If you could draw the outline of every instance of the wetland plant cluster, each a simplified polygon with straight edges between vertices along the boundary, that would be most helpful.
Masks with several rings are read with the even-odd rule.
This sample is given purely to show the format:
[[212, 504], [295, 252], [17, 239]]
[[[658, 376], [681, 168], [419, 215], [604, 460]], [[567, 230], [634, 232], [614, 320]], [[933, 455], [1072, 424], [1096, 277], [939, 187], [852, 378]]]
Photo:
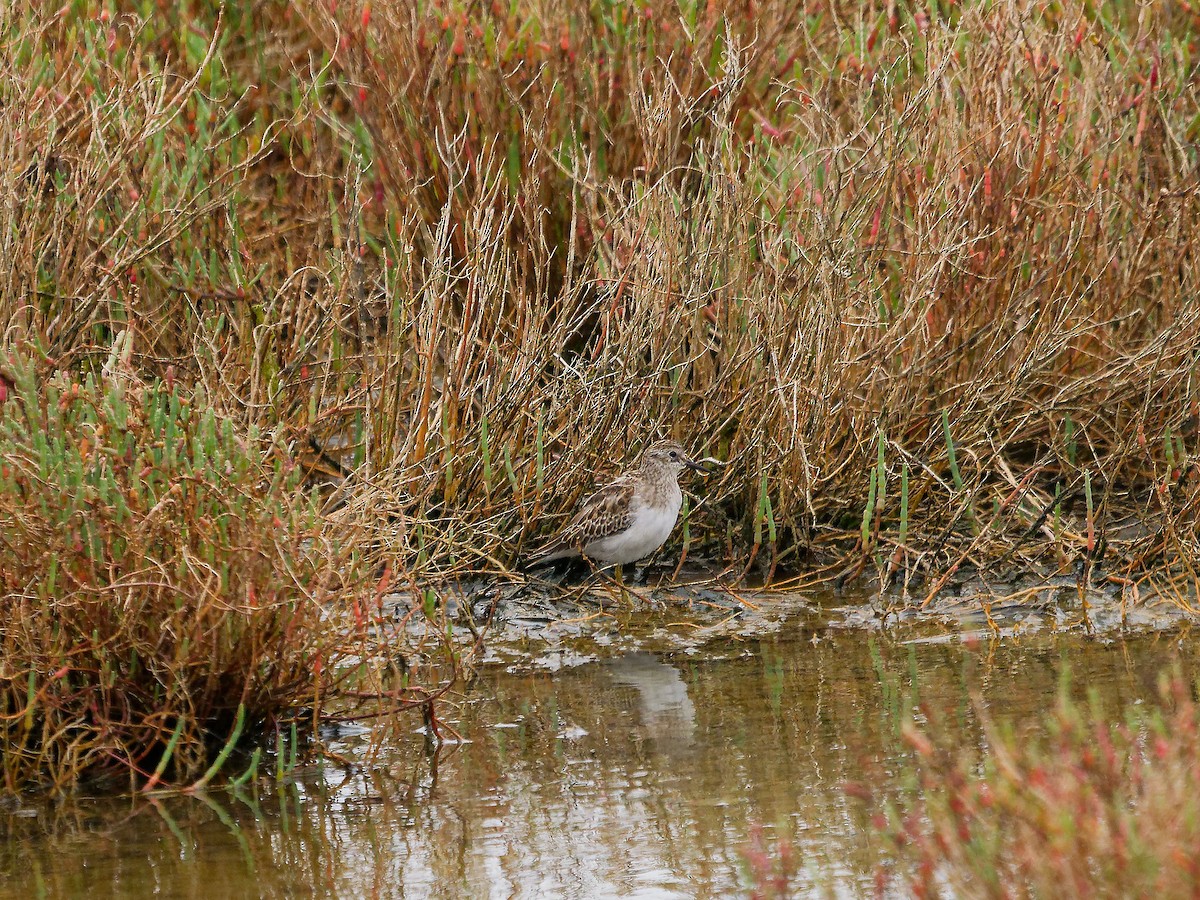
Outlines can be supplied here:
[[[903, 724], [902, 731], [912, 768], [910, 792], [886, 813], [876, 813], [877, 825], [894, 850], [896, 862], [879, 867], [877, 883], [881, 896], [899, 890], [906, 896], [1035, 897], [1087, 898], [1096, 896], [1193, 897], [1200, 888], [1200, 867], [1193, 851], [1200, 836], [1200, 710], [1196, 703], [1197, 685], [1164, 674], [1157, 701], [1131, 709], [1123, 720], [1114, 721], [1095, 695], [1087, 702], [1069, 699], [1065, 690], [1036, 733], [986, 722], [985, 753], [963, 751], [961, 741], [950, 737], [956, 728], [925, 706], [932, 725]], [[850, 792], [870, 800], [872, 792], [854, 787]]]
[[250, 429], [243, 438], [208, 407], [201, 392], [182, 392], [175, 384], [139, 382], [115, 352], [110, 367], [77, 380], [62, 371], [44, 378], [32, 361], [9, 361], [12, 390], [0, 428], [0, 524], [0, 587], [6, 604], [0, 634], [0, 743], [0, 766], [8, 792], [38, 778], [66, 788], [83, 772], [132, 774], [151, 787], [169, 771], [173, 779], [202, 777], [226, 746], [288, 709], [320, 702], [323, 659], [337, 656], [338, 632], [323, 621], [322, 606], [342, 599], [347, 579], [358, 572], [354, 552], [338, 546], [298, 487], [300, 471]]
[[[6, 206], [0, 269], [0, 585], [0, 709], [6, 788], [121, 769], [142, 783], [203, 779], [233, 743], [303, 703], [317, 710], [378, 634], [383, 589], [410, 591], [415, 614], [439, 616], [429, 585], [468, 573], [503, 575], [549, 509], [567, 510], [607, 465], [653, 434], [677, 436], [696, 453], [731, 460], [685, 519], [685, 545], [750, 566], [830, 566], [932, 590], [959, 566], [1098, 567], [1136, 598], [1151, 590], [1189, 603], [1197, 554], [1198, 206], [1195, 175], [1197, 14], [1188, 4], [792, 2], [788, 0], [339, 3], [77, 0], [0, 9], [0, 191]], [[378, 678], [343, 693], [413, 702], [423, 676], [390, 655]], [[348, 476], [337, 511], [326, 513], [314, 491], [322, 479]]]

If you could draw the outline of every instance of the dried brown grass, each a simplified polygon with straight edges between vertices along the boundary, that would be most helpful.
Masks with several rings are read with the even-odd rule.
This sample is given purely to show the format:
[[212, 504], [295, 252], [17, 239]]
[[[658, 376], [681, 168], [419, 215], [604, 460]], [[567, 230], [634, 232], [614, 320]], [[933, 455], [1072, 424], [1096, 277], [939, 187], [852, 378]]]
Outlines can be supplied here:
[[[772, 553], [820, 550], [816, 558], [860, 559], [884, 574], [980, 565], [1019, 552], [1023, 563], [1103, 557], [1129, 573], [1194, 559], [1197, 488], [1189, 453], [1196, 427], [1195, 183], [1190, 139], [1197, 110], [1189, 50], [1169, 29], [1194, 23], [1146, 8], [1125, 22], [1097, 18], [1080, 6], [970, 5], [933, 24], [926, 12], [890, 20], [885, 9], [824, 7], [802, 31], [784, 5], [764, 5], [753, 22], [729, 9], [687, 27], [662, 10], [598, 22], [586, 6], [563, 3], [551, 13], [382, 10], [340, 6], [336, 19], [314, 2], [305, 14], [336, 58], [372, 152], [399, 258], [385, 270], [392, 319], [368, 356], [373, 375], [364, 479], [452, 550], [442, 564], [492, 567], [511, 559], [518, 540], [589, 487], [597, 468], [666, 431], [732, 462], [691, 525], [737, 555], [768, 542]], [[1136, 540], [1109, 531], [1136, 519]]]

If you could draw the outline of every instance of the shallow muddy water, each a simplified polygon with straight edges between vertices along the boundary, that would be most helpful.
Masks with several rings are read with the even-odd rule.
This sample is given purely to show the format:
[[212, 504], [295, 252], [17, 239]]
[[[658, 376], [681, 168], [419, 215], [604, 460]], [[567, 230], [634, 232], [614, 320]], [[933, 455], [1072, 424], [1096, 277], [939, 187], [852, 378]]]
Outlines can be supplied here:
[[[746, 854], [756, 832], [767, 845], [786, 837], [798, 854], [799, 870], [789, 889], [794, 896], [868, 896], [887, 849], [870, 824], [874, 808], [845, 794], [845, 783], [868, 781], [880, 797], [905, 775], [905, 752], [895, 729], [901, 696], [913, 689], [927, 705], [948, 711], [964, 746], [981, 742], [975, 695], [991, 717], [1029, 728], [1054, 701], [1064, 664], [1070, 666], [1072, 692], [1094, 692], [1113, 714], [1154, 697], [1157, 674], [1177, 664], [1190, 679], [1200, 673], [1192, 642], [1178, 630], [1103, 635], [1041, 627], [1000, 641], [943, 624], [848, 627], [847, 621], [871, 622], [862, 609], [832, 609], [801, 601], [778, 628], [745, 640], [712, 630], [706, 642], [662, 641], [673, 624], [670, 608], [638, 623], [615, 617], [581, 646], [543, 645], [536, 635], [503, 648], [442, 716], [466, 740], [427, 757], [417, 717], [404, 719], [374, 756], [370, 732], [357, 728], [327, 732], [328, 747], [351, 765], [330, 762], [299, 771], [282, 785], [262, 779], [256, 789], [158, 800], [100, 799], [0, 807], [0, 895], [16, 897], [565, 897], [711, 898], [746, 895], [752, 877]], [[646, 637], [623, 644], [630, 631]]]

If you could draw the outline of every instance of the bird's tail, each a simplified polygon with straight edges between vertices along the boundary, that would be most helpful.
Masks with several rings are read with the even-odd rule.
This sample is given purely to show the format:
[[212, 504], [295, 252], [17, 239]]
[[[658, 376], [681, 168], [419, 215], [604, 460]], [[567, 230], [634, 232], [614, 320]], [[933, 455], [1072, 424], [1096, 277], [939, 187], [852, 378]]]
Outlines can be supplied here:
[[531, 551], [523, 556], [521, 563], [522, 570], [549, 564], [561, 559], [578, 556], [578, 550], [560, 540], [555, 539], [544, 545]]

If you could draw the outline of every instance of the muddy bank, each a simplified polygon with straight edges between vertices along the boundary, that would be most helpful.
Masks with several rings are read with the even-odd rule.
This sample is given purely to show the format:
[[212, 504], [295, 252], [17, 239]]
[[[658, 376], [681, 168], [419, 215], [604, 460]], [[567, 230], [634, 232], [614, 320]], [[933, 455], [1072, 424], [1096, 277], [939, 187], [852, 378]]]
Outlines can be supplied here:
[[[862, 584], [842, 587], [834, 578], [816, 582], [797, 577], [767, 587], [727, 583], [728, 574], [713, 566], [692, 563], [677, 574], [669, 567], [651, 568], [626, 582], [574, 572], [568, 577], [522, 579], [514, 583], [483, 581], [442, 585], [439, 595], [463, 645], [474, 646], [473, 666], [504, 666], [509, 671], [549, 671], [637, 652], [697, 654], [719, 640], [758, 641], [783, 633], [819, 635], [849, 628], [883, 633], [899, 627], [922, 641], [966, 641], [1025, 636], [1050, 631], [1108, 637], [1125, 633], [1182, 629], [1195, 619], [1194, 597], [1176, 593], [1132, 592], [1128, 585], [1094, 572], [1084, 579], [1079, 572], [1007, 574], [1001, 578], [965, 570], [948, 579], [927, 603], [923, 594]], [[411, 607], [408, 598], [396, 594], [388, 599], [392, 615], [400, 620]], [[407, 618], [406, 627], [419, 632], [428, 628], [421, 619]]]

